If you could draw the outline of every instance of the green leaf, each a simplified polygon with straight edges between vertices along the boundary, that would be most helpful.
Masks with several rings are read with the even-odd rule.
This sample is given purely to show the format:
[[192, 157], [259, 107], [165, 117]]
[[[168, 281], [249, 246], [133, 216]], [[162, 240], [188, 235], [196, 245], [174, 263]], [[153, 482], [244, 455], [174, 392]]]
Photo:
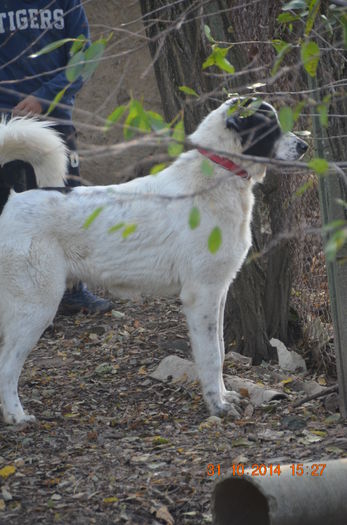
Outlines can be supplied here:
[[211, 30], [209, 26], [205, 24], [204, 27], [204, 32], [207, 39], [213, 44], [215, 43], [215, 41], [213, 37], [212, 38]]
[[301, 59], [304, 67], [307, 72], [311, 77], [315, 77], [319, 61], [320, 55], [320, 51], [318, 45], [313, 40], [308, 40], [303, 43], [301, 47]]
[[293, 48], [292, 44], [283, 40], [273, 40], [272, 43], [277, 53], [277, 55], [274, 64], [272, 68], [271, 73], [272, 76], [276, 75], [277, 72], [284, 58]]
[[217, 62], [217, 66], [224, 71], [225, 71], [230, 74], [234, 74], [235, 72], [235, 67], [226, 59], [219, 59], [218, 57]]
[[63, 97], [66, 91], [71, 84], [69, 84], [66, 86], [61, 90], [60, 90], [54, 98], [49, 107], [45, 115], [49, 115], [56, 107], [59, 103]]
[[[228, 106], [227, 115], [228, 116], [229, 116], [239, 111], [239, 110], [242, 106], [242, 101], [239, 99], [237, 100]], [[239, 97], [239, 94], [235, 94], [235, 96]]]
[[192, 230], [196, 229], [200, 224], [200, 212], [198, 208], [197, 207], [193, 207], [190, 212], [189, 217], [189, 225]]
[[282, 10], [285, 11], [300, 9], [304, 9], [307, 7], [306, 4], [305, 0], [293, 0], [289, 2], [282, 7]]
[[258, 110], [262, 103], [262, 99], [258, 98], [256, 99], [251, 101], [248, 106], [245, 106], [246, 102], [247, 104], [247, 99], [243, 100], [240, 105], [239, 108], [240, 118], [247, 118], [251, 116]]
[[292, 44], [283, 41], [275, 40], [272, 42], [277, 52], [277, 55], [273, 66], [271, 71], [271, 75], [274, 76], [277, 72], [283, 60], [287, 54], [291, 51], [293, 47]]
[[282, 131], [285, 133], [291, 131], [293, 127], [294, 123], [294, 117], [293, 112], [291, 108], [287, 106], [280, 108], [278, 116]]
[[295, 21], [300, 20], [300, 17], [289, 12], [284, 12], [286, 13], [282, 13], [277, 17], [277, 21], [280, 23], [286, 24], [287, 23], [291, 23]]
[[309, 162], [308, 161], [308, 166], [314, 170], [318, 175], [322, 175], [326, 173], [329, 169], [329, 165], [327, 161], [323, 158], [316, 157]]
[[90, 216], [88, 217], [83, 225], [83, 228], [86, 229], [90, 227], [91, 225], [104, 209], [104, 205], [100, 207], [96, 208]]
[[123, 130], [124, 138], [129, 139], [133, 137], [136, 131], [148, 132], [152, 130], [151, 129], [150, 121], [141, 103], [137, 99], [132, 99], [129, 105], [129, 112], [124, 124]]
[[74, 55], [69, 61], [67, 65], [65, 73], [67, 80], [71, 83], [72, 83], [76, 80], [82, 75], [84, 67], [85, 56], [83, 51], [80, 51]]
[[208, 239], [208, 250], [213, 254], [214, 254], [219, 250], [222, 243], [222, 233], [220, 228], [219, 227], [215, 227], [211, 232]]
[[314, 23], [314, 22], [319, 11], [320, 5], [320, 0], [311, 0], [309, 4], [309, 12], [305, 28], [305, 35], [307, 36], [311, 33]]
[[320, 104], [317, 108], [318, 109], [319, 117], [320, 122], [323, 127], [327, 127], [328, 125], [328, 105], [324, 104]]
[[168, 145], [168, 152], [169, 156], [174, 158], [175, 157], [179, 156], [182, 153], [183, 149], [183, 145], [176, 143], [173, 142]]
[[325, 251], [328, 261], [333, 262], [336, 257], [337, 252], [344, 246], [347, 240], [347, 228], [336, 231], [328, 241], [325, 246]]
[[326, 232], [330, 232], [335, 230], [339, 228], [339, 229], [347, 226], [347, 224], [346, 220], [340, 219], [341, 220], [336, 220], [324, 225], [322, 229]]
[[106, 122], [104, 129], [104, 131], [106, 131], [110, 128], [112, 124], [116, 123], [123, 115], [125, 111], [127, 107], [128, 106], [120, 105], [107, 117]]
[[150, 173], [152, 175], [156, 175], [164, 169], [166, 168], [167, 164], [165, 163], [161, 163], [157, 164], [151, 168]]
[[297, 120], [301, 114], [302, 110], [305, 106], [306, 102], [304, 101], [300, 101], [295, 107], [293, 113], [293, 115], [294, 121], [298, 121]]
[[222, 70], [232, 74], [235, 72], [235, 68], [226, 58], [226, 56], [230, 48], [230, 47], [225, 48], [221, 48], [216, 45], [213, 45], [212, 52], [209, 56], [204, 62], [202, 66], [203, 71], [208, 67], [215, 66]]
[[44, 47], [40, 50], [30, 55], [29, 54], [30, 58], [35, 58], [41, 56], [41, 55], [49, 53], [62, 46], [69, 42], [73, 42], [77, 40], [78, 39], [72, 38], [64, 38], [51, 43]]
[[137, 225], [135, 224], [128, 224], [124, 229], [122, 233], [122, 237], [125, 239], [130, 235], [134, 233], [137, 229]]
[[209, 177], [213, 176], [214, 172], [214, 167], [211, 162], [207, 159], [204, 159], [201, 163], [201, 170], [204, 175], [208, 177]]
[[199, 96], [195, 90], [186, 86], [180, 86], [179, 89], [182, 92], [188, 95], [195, 96], [195, 97], [199, 97]]
[[219, 55], [217, 55], [216, 60], [216, 66], [220, 69], [227, 72], [228, 73], [233, 74], [235, 73], [235, 69], [233, 65], [225, 58]]
[[279, 39], [273, 39], [272, 42], [272, 44], [278, 54], [279, 53], [284, 49], [287, 48], [290, 44], [287, 42], [283, 40]]
[[100, 40], [91, 44], [91, 46], [84, 52], [85, 62], [83, 71], [82, 75], [84, 80], [85, 81], [90, 78], [97, 68], [100, 60], [103, 55], [106, 46], [104, 40]]
[[131, 139], [139, 128], [141, 120], [139, 116], [133, 116], [131, 119], [129, 115], [128, 116], [123, 127], [123, 134], [125, 139], [127, 140]]
[[309, 181], [305, 183], [298, 188], [295, 193], [295, 196], [298, 197], [302, 196], [307, 190], [312, 188], [314, 185], [314, 184], [313, 180], [309, 180]]
[[171, 157], [175, 157], [182, 153], [184, 147], [183, 143], [185, 139], [185, 135], [183, 119], [176, 124], [173, 131], [172, 138], [174, 141], [169, 144], [168, 148], [168, 152]]
[[108, 233], [114, 233], [118, 231], [124, 227], [125, 225], [124, 221], [119, 223], [113, 226], [108, 229]]
[[82, 34], [76, 38], [70, 49], [70, 55], [73, 55], [80, 51], [84, 47], [88, 40], [87, 40], [86, 36]]
[[161, 131], [166, 128], [169, 128], [168, 124], [166, 123], [161, 115], [155, 112], [151, 111], [147, 111], [144, 113], [146, 113], [148, 121], [150, 127], [153, 131], [157, 132]]

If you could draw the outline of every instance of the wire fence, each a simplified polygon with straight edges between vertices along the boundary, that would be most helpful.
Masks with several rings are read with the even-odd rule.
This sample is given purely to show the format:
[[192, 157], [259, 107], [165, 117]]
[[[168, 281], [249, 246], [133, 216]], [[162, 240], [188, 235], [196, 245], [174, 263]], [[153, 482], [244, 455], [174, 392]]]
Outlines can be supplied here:
[[[333, 341], [334, 336], [329, 296], [328, 281], [323, 242], [321, 231], [322, 224], [320, 214], [319, 193], [317, 176], [311, 173], [301, 174], [293, 174], [289, 186], [292, 209], [292, 230], [298, 232], [295, 240], [290, 243], [292, 256], [292, 287], [290, 299], [291, 313], [300, 328], [300, 344], [307, 360], [314, 368], [316, 373], [326, 373], [330, 375], [335, 375], [335, 358]], [[306, 189], [300, 196], [296, 196], [296, 191], [306, 185]]]

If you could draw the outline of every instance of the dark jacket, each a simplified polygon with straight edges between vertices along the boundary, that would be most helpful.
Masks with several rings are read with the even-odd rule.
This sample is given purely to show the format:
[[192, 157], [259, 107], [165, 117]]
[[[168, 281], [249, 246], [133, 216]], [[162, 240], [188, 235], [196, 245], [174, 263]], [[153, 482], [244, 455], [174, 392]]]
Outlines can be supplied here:
[[[82, 34], [89, 38], [89, 32], [88, 23], [85, 12], [79, 0], [1, 0], [0, 5], [0, 112], [9, 112], [22, 99], [30, 94], [38, 97], [45, 111], [55, 97], [68, 83], [65, 74], [65, 67], [69, 59], [69, 50], [72, 44], [67, 44], [47, 54], [34, 58], [30, 56], [50, 43], [68, 37], [77, 37]], [[60, 103], [67, 105], [68, 109], [57, 107], [51, 115], [57, 118], [70, 120], [75, 95], [82, 85], [82, 80], [78, 79], [66, 92]]]

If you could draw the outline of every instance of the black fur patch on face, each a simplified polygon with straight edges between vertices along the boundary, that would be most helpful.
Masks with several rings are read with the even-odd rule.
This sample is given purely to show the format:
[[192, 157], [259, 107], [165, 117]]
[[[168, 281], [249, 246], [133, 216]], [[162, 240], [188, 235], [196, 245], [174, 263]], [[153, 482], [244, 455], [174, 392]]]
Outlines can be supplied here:
[[[243, 149], [242, 154], [264, 157], [271, 157], [273, 152], [274, 146], [281, 133], [280, 127], [274, 110], [267, 103], [262, 103], [255, 112], [248, 116], [242, 116], [242, 111], [227, 118], [227, 128], [234, 129], [240, 136]], [[250, 99], [244, 105], [245, 108], [253, 101]]]

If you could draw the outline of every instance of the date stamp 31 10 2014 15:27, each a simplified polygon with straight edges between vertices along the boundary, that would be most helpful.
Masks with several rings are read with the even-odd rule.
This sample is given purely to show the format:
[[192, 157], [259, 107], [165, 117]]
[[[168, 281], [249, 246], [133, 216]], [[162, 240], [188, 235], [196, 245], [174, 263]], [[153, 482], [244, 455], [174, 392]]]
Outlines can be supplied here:
[[[241, 477], [244, 476], [253, 477], [270, 476], [281, 476], [284, 472], [284, 467], [279, 464], [271, 464], [267, 465], [263, 464], [253, 464], [248, 467], [241, 463], [237, 464], [233, 464], [227, 469], [229, 476]], [[309, 464], [299, 463], [297, 464], [290, 464], [285, 467], [286, 472], [289, 472], [294, 477], [310, 476], [314, 477], [318, 477], [322, 476], [327, 463], [315, 463]], [[218, 477], [223, 473], [221, 465], [209, 463], [206, 468], [207, 477]]]

